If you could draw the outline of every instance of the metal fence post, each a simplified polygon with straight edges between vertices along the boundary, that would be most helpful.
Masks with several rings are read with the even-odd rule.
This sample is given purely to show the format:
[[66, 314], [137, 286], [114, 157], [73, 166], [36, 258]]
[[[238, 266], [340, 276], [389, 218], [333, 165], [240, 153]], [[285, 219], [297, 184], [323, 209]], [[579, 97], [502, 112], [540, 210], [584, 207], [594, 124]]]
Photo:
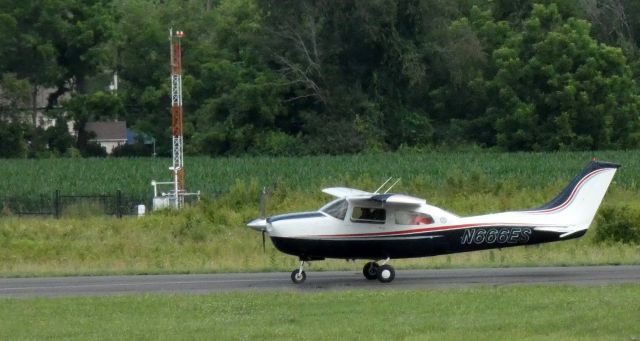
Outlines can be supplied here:
[[116, 215], [118, 218], [122, 218], [122, 194], [121, 190], [118, 189], [116, 192]]
[[60, 190], [56, 190], [54, 196], [54, 215], [56, 219], [59, 219], [61, 216], [61, 205], [60, 194]]

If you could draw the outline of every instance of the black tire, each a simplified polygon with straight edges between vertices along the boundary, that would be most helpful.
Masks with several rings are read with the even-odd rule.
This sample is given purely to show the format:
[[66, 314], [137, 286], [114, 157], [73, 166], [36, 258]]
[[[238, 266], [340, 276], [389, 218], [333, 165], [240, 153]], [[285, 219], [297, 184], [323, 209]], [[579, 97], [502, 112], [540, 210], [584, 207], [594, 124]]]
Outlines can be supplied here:
[[377, 263], [373, 262], [369, 262], [364, 265], [363, 270], [363, 274], [365, 278], [369, 280], [373, 280], [377, 279], [379, 266]]
[[383, 283], [389, 283], [393, 281], [395, 277], [395, 271], [393, 267], [387, 264], [383, 265], [378, 268], [378, 280]]
[[295, 269], [297, 270], [292, 271], [291, 275], [291, 279], [295, 284], [299, 284], [303, 283], [306, 279], [306, 275], [305, 271], [301, 271], [301, 273], [299, 269]]

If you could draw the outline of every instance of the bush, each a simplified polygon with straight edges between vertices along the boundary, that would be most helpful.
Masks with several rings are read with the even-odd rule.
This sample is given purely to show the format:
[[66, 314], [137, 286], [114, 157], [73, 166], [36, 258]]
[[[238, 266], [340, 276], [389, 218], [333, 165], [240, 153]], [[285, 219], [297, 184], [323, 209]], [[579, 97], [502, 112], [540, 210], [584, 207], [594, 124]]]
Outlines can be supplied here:
[[24, 125], [20, 123], [7, 123], [0, 119], [0, 158], [23, 158], [27, 156], [27, 147], [24, 138]]
[[148, 156], [152, 156], [153, 152], [153, 149], [151, 145], [140, 143], [136, 143], [134, 144], [125, 144], [115, 147], [112, 152], [111, 156], [116, 157], [129, 157]]
[[635, 243], [640, 243], [640, 210], [631, 208], [628, 206], [620, 207], [602, 207], [596, 219], [597, 226], [594, 239], [597, 242], [612, 242]]
[[88, 142], [84, 148], [81, 151], [83, 157], [106, 157], [107, 155], [106, 149], [99, 144], [95, 142]]
[[273, 131], [259, 135], [252, 150], [256, 154], [260, 155], [281, 156], [293, 156], [301, 154], [303, 150], [303, 141], [301, 141], [300, 137], [289, 135], [283, 132]]

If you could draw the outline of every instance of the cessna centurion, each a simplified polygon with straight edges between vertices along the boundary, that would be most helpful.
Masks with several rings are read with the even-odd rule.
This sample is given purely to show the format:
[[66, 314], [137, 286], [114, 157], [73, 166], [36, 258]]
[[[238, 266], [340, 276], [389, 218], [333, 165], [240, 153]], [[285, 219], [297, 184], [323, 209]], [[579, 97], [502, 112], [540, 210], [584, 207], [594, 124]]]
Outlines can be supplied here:
[[267, 233], [277, 249], [285, 253], [299, 257], [300, 265], [290, 274], [293, 283], [303, 283], [307, 277], [303, 267], [305, 262], [330, 258], [353, 260], [358, 259], [370, 260], [363, 268], [364, 277], [386, 283], [391, 282], [395, 276], [395, 270], [387, 263], [390, 259], [434, 256], [453, 253], [526, 245], [573, 239], [584, 235], [589, 227], [612, 179], [619, 165], [593, 159], [560, 194], [543, 206], [534, 209], [466, 217], [461, 217], [429, 204], [423, 199], [400, 194], [378, 193], [382, 187], [372, 193], [355, 189], [336, 187], [322, 190], [337, 198], [315, 212], [294, 213], [253, 220], [247, 225], [253, 229]]

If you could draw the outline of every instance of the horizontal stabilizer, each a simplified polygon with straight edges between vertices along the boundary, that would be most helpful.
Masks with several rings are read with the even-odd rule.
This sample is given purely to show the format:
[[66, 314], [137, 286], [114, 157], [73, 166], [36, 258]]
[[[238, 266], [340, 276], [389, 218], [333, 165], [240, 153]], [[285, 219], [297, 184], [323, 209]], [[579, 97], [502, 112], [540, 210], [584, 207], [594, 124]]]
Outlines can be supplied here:
[[536, 227], [535, 230], [537, 231], [548, 232], [561, 233], [559, 237], [562, 238], [572, 235], [578, 232], [586, 230], [588, 228], [577, 226], [568, 227], [564, 226], [559, 226], [557, 227]]

